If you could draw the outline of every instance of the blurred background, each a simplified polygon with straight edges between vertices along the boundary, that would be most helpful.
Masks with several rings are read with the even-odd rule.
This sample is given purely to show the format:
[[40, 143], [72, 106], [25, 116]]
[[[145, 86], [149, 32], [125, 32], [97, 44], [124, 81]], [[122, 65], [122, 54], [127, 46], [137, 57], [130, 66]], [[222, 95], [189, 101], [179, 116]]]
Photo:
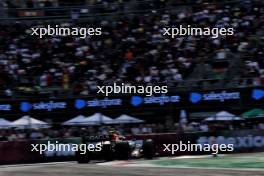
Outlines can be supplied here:
[[[264, 57], [263, 48], [264, 40], [263, 33], [264, 13], [263, 0], [226, 0], [220, 1], [208, 0], [77, 0], [73, 1], [61, 0], [1, 0], [0, 5], [0, 140], [14, 142], [31, 140], [70, 139], [90, 135], [97, 135], [108, 134], [109, 129], [117, 129], [122, 135], [159, 134], [170, 133], [202, 136], [206, 134], [215, 136], [226, 135], [230, 137], [239, 136], [261, 136], [263, 141], [264, 119]], [[106, 97], [97, 94], [97, 86], [114, 84], [113, 82], [131, 85], [167, 85], [169, 90], [168, 95], [155, 95], [151, 97], [145, 97], [141, 95], [114, 95]], [[181, 24], [197, 27], [233, 27], [235, 31], [233, 36], [224, 36], [214, 39], [204, 36], [186, 36], [173, 39], [163, 36], [163, 28], [177, 26]], [[48, 25], [57, 25], [69, 27], [102, 27], [102, 36], [90, 36], [82, 40], [77, 36], [48, 36], [41, 39], [31, 35], [30, 28], [47, 26]], [[246, 151], [262, 151], [264, 146], [262, 141], [261, 145], [252, 145], [242, 149]], [[7, 149], [7, 144], [0, 143], [0, 152], [4, 153]], [[30, 160], [19, 161], [14, 162], [26, 162]]]

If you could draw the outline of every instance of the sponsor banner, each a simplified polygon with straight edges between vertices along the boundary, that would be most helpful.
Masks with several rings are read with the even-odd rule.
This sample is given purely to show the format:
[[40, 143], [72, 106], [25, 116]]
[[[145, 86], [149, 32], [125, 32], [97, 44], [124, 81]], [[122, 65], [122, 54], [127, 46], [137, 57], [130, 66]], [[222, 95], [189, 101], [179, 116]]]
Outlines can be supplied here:
[[208, 108], [208, 106], [221, 109], [233, 107], [236, 108], [250, 107], [254, 108], [263, 107], [264, 99], [264, 88], [245, 88], [243, 89], [217, 90], [211, 91], [193, 91], [189, 92], [185, 91], [175, 93], [171, 92], [167, 94], [148, 96], [135, 95], [127, 96], [92, 97], [83, 98], [55, 99], [31, 99], [26, 101], [22, 100], [0, 101], [0, 110], [1, 114], [45, 113], [56, 112], [64, 112], [62, 113], [73, 112], [86, 111], [88, 112], [100, 110], [120, 110], [123, 114], [125, 109], [131, 110], [154, 109], [169, 108], [180, 109], [188, 107], [190, 109], [197, 109]]
[[215, 134], [213, 133], [198, 133], [196, 139], [196, 143], [200, 144], [209, 143], [213, 140], [214, 140], [219, 144], [233, 144], [235, 150], [233, 151], [238, 152], [245, 152], [260, 151], [264, 151], [264, 131], [262, 130], [239, 130], [235, 131], [224, 131], [220, 133]]
[[137, 96], [132, 96], [130, 100], [130, 104], [135, 107], [142, 105], [164, 105], [172, 103], [172, 104], [176, 103], [174, 104], [180, 103], [180, 101], [181, 97], [177, 95], [168, 96], [166, 95], [162, 95], [160, 96], [143, 97]]
[[190, 102], [194, 103], [194, 104], [199, 102], [202, 101], [215, 101], [224, 102], [230, 100], [240, 100], [241, 97], [240, 92], [229, 92], [225, 91], [217, 92], [211, 91], [213, 92], [205, 93], [200, 93], [194, 92], [190, 94]]
[[0, 104], [0, 111], [11, 111], [12, 109], [12, 105], [8, 104]]
[[109, 98], [97, 99], [98, 98], [91, 100], [87, 100], [79, 99], [75, 100], [75, 101], [74, 105], [76, 109], [90, 108], [94, 107], [101, 108], [99, 107], [104, 108], [110, 107], [112, 106], [119, 107], [123, 105], [122, 103], [122, 99], [113, 99]]
[[32, 103], [28, 102], [21, 102], [20, 105], [20, 110], [23, 112], [27, 112], [31, 110], [35, 111], [33, 110], [40, 111], [38, 110], [46, 111], [63, 110], [67, 109], [67, 103], [64, 101], [39, 101], [41, 102], [36, 102]]
[[[127, 139], [130, 140], [142, 141], [148, 139], [153, 139], [155, 145], [155, 149], [157, 153], [161, 156], [172, 156], [172, 152], [164, 150], [164, 144], [210, 144], [214, 143], [221, 144], [234, 144], [234, 153], [247, 152], [264, 152], [264, 130], [238, 130], [236, 131], [209, 132], [187, 133], [179, 133], [157, 134], [135, 135], [131, 136], [127, 136]], [[81, 144], [81, 138], [72, 138], [68, 139], [60, 139], [44, 140], [24, 141], [4, 142], [0, 142], [0, 164], [30, 163], [44, 162], [65, 161], [75, 160], [74, 152], [66, 150], [52, 150], [53, 146], [48, 151], [41, 154], [37, 151], [32, 151], [32, 144], [50, 144], [48, 143], [57, 144], [69, 144], [70, 147], [74, 144]], [[179, 151], [175, 152], [173, 156], [178, 155], [191, 155], [210, 154], [207, 152]]]

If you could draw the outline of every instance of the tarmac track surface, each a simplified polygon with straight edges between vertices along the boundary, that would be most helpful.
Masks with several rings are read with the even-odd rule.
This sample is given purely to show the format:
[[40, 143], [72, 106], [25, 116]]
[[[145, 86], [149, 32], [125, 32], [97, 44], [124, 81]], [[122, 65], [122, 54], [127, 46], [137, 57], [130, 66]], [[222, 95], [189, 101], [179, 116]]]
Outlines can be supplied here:
[[93, 164], [79, 164], [72, 162], [67, 162], [63, 163], [42, 164], [24, 165], [0, 166], [0, 176], [250, 176], [264, 176], [264, 170], [239, 170], [217, 169], [211, 169], [177, 168], [172, 168], [150, 167], [133, 167], [113, 166], [101, 166]]

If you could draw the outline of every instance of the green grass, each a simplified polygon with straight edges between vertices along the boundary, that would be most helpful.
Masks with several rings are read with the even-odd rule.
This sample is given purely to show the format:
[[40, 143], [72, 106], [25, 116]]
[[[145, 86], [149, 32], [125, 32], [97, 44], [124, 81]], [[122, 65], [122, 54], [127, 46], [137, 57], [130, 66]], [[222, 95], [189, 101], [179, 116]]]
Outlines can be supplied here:
[[253, 168], [264, 169], [264, 156], [263, 152], [258, 154], [247, 154], [249, 155], [242, 154], [241, 156], [237, 155], [231, 155], [221, 156], [214, 158], [210, 156], [203, 158], [193, 158], [173, 159], [167, 159], [169, 158], [163, 159], [150, 161], [150, 165], [151, 164], [158, 166], [180, 167], [191, 167], [212, 168]]

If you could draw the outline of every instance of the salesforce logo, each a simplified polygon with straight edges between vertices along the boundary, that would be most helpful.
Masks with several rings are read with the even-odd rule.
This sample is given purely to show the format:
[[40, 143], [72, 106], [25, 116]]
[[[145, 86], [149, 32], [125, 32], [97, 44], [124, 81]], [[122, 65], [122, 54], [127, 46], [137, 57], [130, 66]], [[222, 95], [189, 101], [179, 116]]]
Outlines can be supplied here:
[[81, 99], [77, 99], [76, 101], [75, 99], [75, 108], [77, 109], [81, 109], [85, 107], [86, 106], [86, 102], [85, 101]]
[[256, 100], [259, 100], [263, 98], [264, 96], [264, 90], [260, 89], [254, 89], [252, 92], [252, 98]]
[[0, 111], [10, 111], [11, 109], [11, 105], [9, 104], [3, 104], [1, 105], [0, 106]]
[[82, 109], [86, 107], [101, 107], [106, 108], [110, 106], [121, 106], [122, 104], [122, 100], [120, 99], [111, 99], [105, 98], [101, 100], [100, 99], [96, 99], [87, 101], [80, 99], [75, 100], [75, 108], [78, 109]]
[[138, 105], [142, 104], [143, 100], [141, 97], [137, 96], [132, 96], [131, 101], [130, 99], [130, 103], [134, 106], [140, 106]]
[[50, 101], [46, 103], [45, 102], [35, 103], [32, 105], [34, 110], [43, 110], [52, 111], [54, 109], [66, 109], [67, 103], [65, 102], [56, 102]]
[[197, 102], [201, 101], [202, 97], [202, 95], [198, 93], [191, 93], [190, 97], [190, 101], [193, 103], [197, 103]]
[[163, 105], [169, 103], [176, 103], [180, 102], [180, 96], [174, 95], [176, 96], [169, 96], [161, 95], [163, 96], [155, 97], [156, 96], [148, 97], [132, 96], [130, 100], [131, 105], [135, 106], [136, 107], [142, 104], [156, 104]]
[[58, 102], [51, 101], [47, 102], [43, 102], [35, 103], [32, 104], [28, 102], [21, 102], [20, 106], [20, 110], [23, 112], [27, 112], [31, 110], [31, 109], [36, 110], [42, 110], [51, 111], [55, 109], [66, 109], [67, 103], [65, 102]]
[[240, 92], [229, 92], [223, 91], [219, 93], [211, 92], [207, 94], [196, 93], [191, 93], [189, 99], [189, 101], [193, 103], [193, 104], [197, 103], [201, 101], [218, 101], [223, 102], [227, 100], [235, 100], [240, 99]]
[[20, 110], [23, 112], [28, 112], [32, 107], [30, 103], [28, 102], [21, 102], [20, 106]]

